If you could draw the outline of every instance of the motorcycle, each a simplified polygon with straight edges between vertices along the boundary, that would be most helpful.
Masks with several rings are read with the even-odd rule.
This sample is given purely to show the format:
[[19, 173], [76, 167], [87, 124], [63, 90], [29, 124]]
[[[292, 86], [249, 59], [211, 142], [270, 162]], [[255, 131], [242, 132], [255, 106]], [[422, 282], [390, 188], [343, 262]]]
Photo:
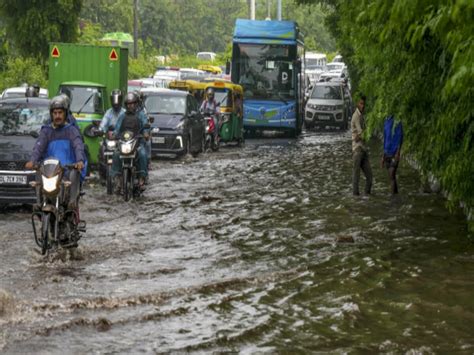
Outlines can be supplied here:
[[203, 112], [205, 123], [205, 151], [208, 151], [209, 148], [216, 152], [219, 148], [219, 142], [218, 129], [216, 126], [214, 118], [217, 114], [211, 110], [207, 109]]
[[[122, 182], [123, 196], [125, 201], [129, 201], [132, 197], [136, 198], [140, 196], [143, 190], [140, 188], [135, 165], [135, 160], [137, 155], [137, 151], [139, 147], [139, 139], [145, 137], [142, 135], [134, 135], [134, 133], [130, 131], [124, 131], [118, 141], [118, 152], [119, 150], [122, 169]], [[149, 129], [149, 124], [144, 127]]]
[[[86, 221], [80, 220], [79, 209], [79, 195], [75, 204], [75, 208], [69, 208], [68, 205], [71, 185], [71, 181], [63, 180], [64, 169], [74, 169], [74, 165], [61, 166], [59, 161], [55, 158], [48, 158], [41, 164], [37, 170], [38, 180], [29, 184], [36, 189], [37, 203], [34, 207], [31, 219], [32, 223], [35, 241], [41, 250], [41, 254], [44, 255], [51, 249], [60, 247], [65, 248], [76, 248], [81, 237], [81, 233], [86, 233]], [[37, 222], [41, 223], [41, 229], [37, 230]]]
[[112, 135], [114, 128], [115, 127], [111, 126], [106, 134], [103, 135], [102, 150], [101, 148], [100, 167], [101, 171], [100, 172], [101, 177], [105, 182], [107, 194], [110, 195], [113, 193], [113, 180], [111, 172], [112, 171], [113, 155], [117, 147], [117, 143]]

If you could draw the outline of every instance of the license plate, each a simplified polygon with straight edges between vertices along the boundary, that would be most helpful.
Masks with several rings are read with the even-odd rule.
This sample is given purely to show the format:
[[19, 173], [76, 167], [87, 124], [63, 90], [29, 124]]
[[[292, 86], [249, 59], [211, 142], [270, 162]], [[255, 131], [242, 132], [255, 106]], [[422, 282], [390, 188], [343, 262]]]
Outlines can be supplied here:
[[26, 185], [27, 183], [27, 176], [17, 175], [0, 175], [0, 184], [19, 184]]
[[165, 143], [165, 137], [152, 137], [152, 143], [163, 144]]
[[330, 116], [328, 115], [319, 115], [317, 116], [319, 120], [330, 120]]

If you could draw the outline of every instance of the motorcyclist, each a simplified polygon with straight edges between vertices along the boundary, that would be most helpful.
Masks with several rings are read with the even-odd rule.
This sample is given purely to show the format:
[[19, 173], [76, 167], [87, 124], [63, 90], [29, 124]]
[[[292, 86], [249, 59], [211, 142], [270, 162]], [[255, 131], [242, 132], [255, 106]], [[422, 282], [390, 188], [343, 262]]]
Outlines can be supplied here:
[[[118, 118], [113, 135], [114, 137], [119, 138], [124, 131], [132, 131], [135, 135], [142, 134], [147, 140], [149, 137], [149, 133], [145, 126], [147, 123], [146, 116], [141, 114], [137, 111], [139, 103], [139, 99], [137, 93], [131, 92], [126, 95], [125, 102], [126, 110]], [[148, 172], [147, 164], [148, 162], [144, 139], [140, 139], [137, 151], [137, 172], [140, 188], [143, 188]], [[116, 151], [113, 156], [112, 171], [112, 176], [115, 181], [116, 191], [120, 191], [121, 181], [121, 168], [120, 155], [118, 151]]]
[[217, 139], [219, 130], [218, 122], [219, 123], [218, 119], [218, 115], [219, 111], [218, 109], [219, 105], [215, 99], [215, 92], [213, 88], [208, 88], [206, 91], [206, 100], [203, 101], [200, 108], [201, 112], [206, 112], [206, 111], [210, 112], [213, 118], [215, 127], [215, 131], [214, 133]]
[[30, 159], [25, 165], [25, 169], [31, 169], [48, 157], [53, 157], [59, 160], [62, 166], [74, 164], [74, 170], [66, 169], [63, 177], [71, 181], [71, 185], [68, 205], [71, 210], [77, 207], [76, 201], [78, 200], [81, 182], [85, 176], [86, 154], [85, 156], [84, 144], [79, 130], [66, 120], [68, 108], [66, 100], [61, 96], [56, 96], [51, 100], [49, 109], [52, 122], [42, 127]]
[[[146, 109], [145, 104], [144, 105], [145, 98], [143, 92], [139, 91], [137, 92], [138, 98], [138, 106], [137, 111], [140, 118], [140, 119], [150, 123]], [[147, 165], [149, 171], [151, 167], [151, 140], [147, 140], [146, 145], [146, 150], [148, 162]]]
[[103, 117], [101, 123], [99, 127], [102, 132], [108, 132], [109, 128], [115, 126], [118, 119], [121, 114], [126, 112], [122, 106], [123, 96], [121, 90], [116, 89], [111, 92], [110, 96], [111, 106], [106, 112]]
[[38, 85], [34, 84], [28, 87], [27, 88], [25, 94], [26, 97], [39, 97], [40, 88]]

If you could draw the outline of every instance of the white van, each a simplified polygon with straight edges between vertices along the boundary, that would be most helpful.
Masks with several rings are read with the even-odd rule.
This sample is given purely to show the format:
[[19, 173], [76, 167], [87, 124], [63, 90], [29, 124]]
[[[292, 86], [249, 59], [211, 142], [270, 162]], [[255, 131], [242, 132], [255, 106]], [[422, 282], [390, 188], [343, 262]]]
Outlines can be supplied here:
[[327, 58], [326, 54], [322, 53], [310, 52], [306, 52], [305, 55], [305, 68], [306, 70], [310, 70], [314, 68], [315, 67], [322, 67], [323, 70], [327, 63]]
[[209, 61], [213, 62], [215, 60], [216, 54], [217, 53], [211, 52], [198, 52], [196, 56], [197, 59], [202, 60]]

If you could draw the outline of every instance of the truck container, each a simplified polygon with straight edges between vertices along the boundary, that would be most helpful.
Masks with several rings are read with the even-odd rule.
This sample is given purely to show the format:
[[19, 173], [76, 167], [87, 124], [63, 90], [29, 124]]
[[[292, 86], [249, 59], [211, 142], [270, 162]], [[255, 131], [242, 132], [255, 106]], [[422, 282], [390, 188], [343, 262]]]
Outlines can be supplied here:
[[98, 163], [101, 138], [88, 136], [86, 128], [92, 124], [99, 124], [105, 112], [110, 106], [109, 94], [113, 89], [120, 89], [125, 97], [127, 92], [128, 60], [128, 49], [117, 46], [100, 46], [64, 43], [50, 43], [49, 70], [49, 83], [48, 87], [50, 98], [64, 92], [71, 98], [71, 110], [77, 121], [88, 149], [88, 160], [93, 165]]

